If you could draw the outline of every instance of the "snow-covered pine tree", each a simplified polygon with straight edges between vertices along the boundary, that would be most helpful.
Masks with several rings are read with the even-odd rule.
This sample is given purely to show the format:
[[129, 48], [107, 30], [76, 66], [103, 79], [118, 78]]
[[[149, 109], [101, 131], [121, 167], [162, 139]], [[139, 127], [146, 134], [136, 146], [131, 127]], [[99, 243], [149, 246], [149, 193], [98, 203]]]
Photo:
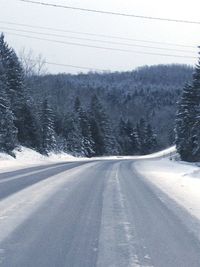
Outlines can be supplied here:
[[79, 98], [78, 95], [75, 99], [74, 104], [74, 110], [76, 114], [77, 112], [77, 115], [80, 111], [81, 107], [81, 103]]
[[85, 109], [84, 111], [82, 107], [80, 107], [79, 112], [79, 119], [80, 127], [83, 139], [82, 142], [84, 150], [84, 154], [88, 157], [90, 157], [94, 155], [94, 149], [93, 151], [94, 141], [92, 137], [90, 121], [88, 116], [87, 115]]
[[145, 142], [146, 148], [146, 152], [147, 154], [151, 153], [155, 151], [157, 146], [156, 134], [153, 131], [152, 126], [148, 123], [146, 127], [146, 138]]
[[155, 151], [158, 144], [157, 143], [157, 139], [156, 135], [153, 130], [151, 124], [146, 122], [143, 117], [142, 117], [137, 125], [135, 133], [135, 138], [137, 141], [138, 146], [139, 150], [139, 154], [143, 155], [151, 153]]
[[23, 145], [38, 149], [38, 138], [36, 117], [33, 111], [33, 102], [30, 106], [30, 98], [28, 92], [25, 88], [24, 79], [24, 75], [22, 67], [16, 54], [14, 50], [8, 46], [7, 42], [6, 42], [3, 33], [0, 36], [0, 58], [2, 67], [2, 71], [4, 76], [4, 80], [6, 84], [6, 92], [9, 99], [12, 111], [14, 115], [14, 123], [17, 128], [17, 135], [19, 143]]
[[138, 141], [137, 134], [131, 122], [129, 121], [131, 120], [127, 120], [126, 125], [126, 130], [127, 134], [130, 139], [131, 143], [130, 141], [130, 150], [132, 155], [137, 154], [139, 149], [139, 145]]
[[119, 147], [116, 140], [114, 133], [111, 127], [111, 124], [107, 115], [100, 101], [96, 95], [93, 95], [92, 99], [91, 100], [90, 112], [91, 120], [91, 129], [92, 137], [94, 141], [94, 148], [95, 154], [96, 156], [103, 155], [115, 155], [119, 153]]
[[105, 146], [103, 134], [101, 129], [94, 116], [91, 116], [90, 119], [90, 126], [92, 138], [94, 141], [92, 149], [93, 149], [94, 153], [93, 157], [94, 156], [100, 156], [105, 154]]
[[41, 147], [41, 129], [39, 121], [39, 116], [37, 112], [33, 102], [32, 103], [31, 98], [29, 101], [25, 101], [22, 105], [21, 108], [21, 112], [23, 112], [23, 116], [21, 119], [20, 123], [23, 130], [18, 138], [19, 138], [19, 140], [20, 144], [30, 148], [37, 149], [35, 150], [40, 151]]
[[123, 155], [129, 155], [130, 153], [130, 138], [131, 137], [127, 136], [126, 128], [126, 124], [124, 120], [122, 119], [124, 118], [120, 118], [119, 124], [118, 127], [118, 131], [117, 140], [120, 146], [120, 154]]
[[21, 109], [21, 105], [25, 102], [25, 94], [24, 79], [23, 70], [21, 65], [15, 52], [11, 47], [10, 49], [4, 38], [4, 34], [1, 34], [0, 39], [0, 57], [2, 62], [2, 66], [5, 74], [6, 83], [8, 92], [7, 93], [14, 113], [18, 124], [21, 124], [17, 121], [19, 120], [20, 121], [21, 114], [20, 109]]
[[7, 66], [10, 56], [10, 55], [12, 52], [12, 50], [5, 41], [4, 35], [2, 32], [0, 35], [0, 57], [1, 67], [5, 72], [7, 67]]
[[196, 101], [195, 97], [196, 93], [193, 89], [193, 87], [189, 85], [186, 85], [183, 90], [183, 92], [180, 100], [178, 104], [178, 108], [176, 116], [175, 131], [176, 136], [175, 138], [175, 142], [177, 150], [180, 155], [182, 160], [187, 161], [193, 161], [193, 151], [195, 148], [195, 141], [193, 137], [193, 128], [195, 123], [196, 117], [195, 105], [194, 100], [196, 103]]
[[[194, 94], [192, 100], [194, 104], [195, 114], [195, 120], [194, 124], [192, 128], [192, 139], [194, 143], [194, 147], [192, 152], [193, 160], [196, 161], [200, 161], [200, 59], [199, 57], [198, 63], [195, 68], [195, 71], [193, 75], [193, 79], [192, 88], [194, 92]], [[199, 54], [200, 56], [200, 51]]]
[[74, 113], [72, 113], [65, 116], [63, 124], [63, 136], [66, 141], [65, 153], [66, 152], [68, 152], [75, 156], [80, 156], [80, 155], [84, 156], [84, 151], [82, 143], [82, 138], [83, 138], [79, 124], [79, 123], [76, 118]]
[[0, 79], [0, 151], [3, 152], [13, 155], [12, 151], [17, 145], [17, 130], [15, 126], [14, 125], [14, 116], [11, 110], [9, 101], [7, 96], [6, 94], [5, 85]]
[[184, 87], [182, 95], [178, 105], [178, 108], [176, 116], [176, 122], [175, 127], [176, 139], [175, 141], [177, 150], [182, 160], [189, 161], [191, 162], [200, 160], [200, 59], [196, 66], [195, 71], [193, 75], [193, 80], [191, 85], [187, 85]]
[[144, 118], [141, 118], [139, 122], [136, 127], [136, 132], [138, 139], [139, 150], [139, 154], [144, 155], [147, 153], [146, 142], [146, 120], [145, 122]]
[[68, 134], [67, 140], [68, 146], [70, 149], [73, 154], [74, 152], [78, 155], [83, 155], [89, 157], [91, 157], [94, 153], [93, 147], [94, 143], [92, 137], [90, 123], [89, 119], [85, 111], [83, 109], [79, 98], [78, 95], [75, 99], [74, 106], [74, 113], [69, 121], [69, 118], [68, 121], [68, 131], [67, 136]]
[[41, 121], [42, 139], [42, 147], [41, 149], [44, 154], [48, 155], [48, 153], [55, 150], [56, 148], [56, 142], [54, 126], [54, 118], [53, 111], [47, 99], [45, 99], [42, 104], [41, 117]]
[[121, 117], [118, 128], [119, 130], [118, 134], [118, 138], [117, 138], [120, 145], [120, 154], [125, 155], [133, 155], [137, 153], [138, 153], [138, 146], [137, 137], [134, 129], [132, 123], [128, 120], [126, 123]]

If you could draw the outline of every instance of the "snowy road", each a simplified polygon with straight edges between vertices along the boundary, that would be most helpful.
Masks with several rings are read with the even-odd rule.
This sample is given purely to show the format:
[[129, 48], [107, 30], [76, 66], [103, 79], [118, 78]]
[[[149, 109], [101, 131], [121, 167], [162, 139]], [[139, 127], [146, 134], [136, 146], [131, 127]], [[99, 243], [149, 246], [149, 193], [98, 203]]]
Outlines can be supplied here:
[[134, 267], [142, 266], [169, 267], [200, 267], [200, 245], [198, 241], [174, 213], [163, 203], [144, 179], [138, 175], [134, 168], [134, 162], [130, 160], [78, 162], [31, 168], [8, 173], [0, 174], [0, 266], [5, 267]]

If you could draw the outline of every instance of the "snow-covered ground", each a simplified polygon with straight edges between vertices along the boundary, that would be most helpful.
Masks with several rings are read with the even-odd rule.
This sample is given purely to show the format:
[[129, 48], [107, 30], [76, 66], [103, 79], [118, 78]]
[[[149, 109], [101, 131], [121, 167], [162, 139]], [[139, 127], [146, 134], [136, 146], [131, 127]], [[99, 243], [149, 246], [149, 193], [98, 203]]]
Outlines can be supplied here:
[[168, 149], [146, 156], [120, 156], [102, 157], [90, 158], [90, 159], [82, 157], [73, 157], [73, 156], [66, 153], [58, 153], [60, 154], [51, 153], [48, 157], [41, 154], [31, 149], [23, 147], [20, 148], [13, 151], [16, 156], [16, 158], [4, 153], [0, 153], [0, 172], [16, 170], [17, 169], [28, 167], [32, 165], [52, 164], [53, 163], [70, 161], [93, 160], [106, 160], [127, 159], [134, 159], [143, 158], [158, 157], [166, 155], [169, 155], [169, 153], [173, 153], [175, 149], [172, 147]]
[[[136, 160], [134, 165], [138, 172], [164, 192], [171, 198], [186, 209], [187, 211], [200, 220], [200, 168], [195, 164], [191, 164], [184, 162], [171, 160], [176, 152], [175, 147], [171, 147], [167, 149], [147, 156], [122, 156], [91, 158], [90, 160], [98, 159], [96, 160], [116, 160], [131, 159]], [[50, 164], [58, 162], [72, 161], [89, 160], [85, 158], [77, 158], [64, 153], [56, 154], [50, 154], [49, 157], [44, 156], [33, 150], [27, 148], [21, 147], [21, 149], [15, 151], [16, 159], [4, 153], [0, 153], [0, 172], [9, 171], [28, 167], [34, 165]]]
[[[132, 159], [134, 170], [130, 169], [130, 175], [137, 179], [137, 172], [141, 175], [141, 179], [145, 179], [152, 189], [158, 196], [170, 209], [174, 210], [176, 215], [187, 225], [189, 230], [196, 234], [200, 238], [200, 167], [196, 164], [192, 164], [174, 160], [176, 156], [175, 146], [160, 152], [145, 156], [134, 156], [126, 157], [120, 156], [95, 158], [101, 160], [115, 160], [119, 159], [119, 166], [123, 160], [128, 159], [128, 164]], [[92, 169], [90, 165], [77, 166], [72, 169], [66, 170], [65, 175], [62, 173], [51, 176], [49, 178], [27, 187], [20, 191], [10, 195], [6, 198], [1, 200], [0, 207], [1, 212], [0, 225], [2, 229], [7, 230], [0, 234], [0, 240], [2, 240], [19, 225], [30, 216], [30, 212], [34, 211], [39, 207], [40, 203], [46, 201], [48, 197], [56, 192], [66, 182], [78, 179], [83, 170]], [[0, 154], [0, 172], [10, 171], [18, 169], [26, 168], [32, 165], [52, 164], [58, 162], [71, 161], [90, 160], [83, 158], [76, 158], [66, 154], [51, 154], [48, 158], [32, 150], [22, 147], [20, 151], [15, 151], [16, 159], [4, 154]], [[120, 191], [118, 178], [118, 173], [116, 168], [116, 174], [111, 177], [111, 183], [116, 182], [117, 187], [112, 190], [118, 194], [120, 202], [118, 204], [120, 212], [124, 210], [123, 198]], [[106, 201], [104, 207], [103, 213], [106, 217], [111, 211], [108, 203], [112, 191], [109, 182], [104, 194]], [[121, 212], [115, 221], [113, 221], [113, 225], [121, 220], [127, 223], [126, 213]], [[125, 231], [127, 237], [130, 238], [130, 227], [123, 223]], [[101, 175], [100, 168], [91, 175]], [[109, 237], [106, 232], [101, 236], [102, 240]], [[136, 259], [132, 255], [133, 263]], [[95, 161], [91, 164], [100, 164]], [[140, 195], [145, 196], [142, 190]], [[110, 216], [112, 221], [115, 216]], [[36, 176], [38, 171], [34, 170]], [[14, 176], [14, 180], [18, 177], [20, 176]], [[108, 174], [111, 175], [110, 168]], [[102, 228], [102, 233], [106, 229]], [[91, 161], [96, 160], [93, 157]], [[49, 169], [55, 167], [50, 166]], [[2, 183], [6, 181], [2, 179]], [[129, 250], [132, 251], [132, 246]]]
[[144, 159], [159, 158], [168, 157], [172, 157], [176, 152], [175, 146], [171, 146], [173, 147], [170, 147], [161, 151], [153, 153], [149, 155], [139, 156], [112, 156], [96, 157], [91, 159], [103, 160], [107, 160], [106, 159], [110, 160], [114, 160], [121, 159], [119, 160], [126, 159], [134, 159], [132, 160], [139, 159]]
[[0, 153], [0, 172], [16, 170], [17, 169], [28, 167], [32, 165], [52, 164], [52, 163], [68, 161], [74, 161], [79, 160], [79, 159], [65, 153], [55, 154], [53, 153], [49, 155], [49, 157], [42, 155], [39, 153], [31, 149], [23, 147], [21, 147], [21, 148], [14, 151], [14, 153], [16, 156], [16, 158], [4, 153]]
[[[167, 195], [171, 199], [175, 201], [179, 206], [185, 209], [195, 218], [200, 221], [200, 167], [196, 164], [189, 163], [178, 161], [170, 160], [170, 157], [160, 158], [152, 155], [146, 160], [139, 160], [135, 162], [134, 166], [138, 172], [147, 179], [150, 183], [154, 185]], [[172, 151], [168, 154], [171, 155]], [[200, 232], [199, 235], [200, 238]]]

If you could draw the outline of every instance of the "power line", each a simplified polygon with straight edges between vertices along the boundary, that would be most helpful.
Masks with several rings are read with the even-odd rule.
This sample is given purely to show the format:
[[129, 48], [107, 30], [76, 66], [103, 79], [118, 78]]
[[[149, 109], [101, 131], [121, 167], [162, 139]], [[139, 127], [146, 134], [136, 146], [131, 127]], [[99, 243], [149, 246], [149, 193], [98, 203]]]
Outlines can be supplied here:
[[193, 53], [197, 53], [194, 51], [184, 50], [179, 49], [167, 48], [151, 46], [134, 44], [125, 43], [119, 42], [107, 41], [103, 40], [99, 40], [87, 38], [78, 37], [61, 35], [49, 33], [44, 33], [32, 31], [26, 30], [16, 29], [4, 27], [0, 27], [0, 29], [7, 30], [15, 31], [19, 32], [35, 34], [44, 35], [49, 36], [66, 38], [70, 39], [87, 41], [98, 42], [106, 44], [122, 45], [130, 47], [139, 47], [144, 48], [161, 50], [168, 51], [180, 52]]
[[69, 67], [77, 69], [89, 70], [90, 71], [104, 72], [108, 72], [110, 70], [105, 70], [97, 68], [93, 68], [82, 66], [81, 66], [66, 64], [57, 63], [53, 62], [45, 61], [44, 63], [48, 65], [51, 65], [63, 67]]
[[112, 35], [100, 34], [84, 32], [75, 31], [60, 29], [48, 27], [41, 26], [37, 26], [26, 24], [17, 23], [5, 21], [0, 21], [0, 24], [4, 24], [13, 25], [17, 26], [30, 28], [37, 29], [45, 30], [49, 30], [57, 32], [68, 33], [85, 35], [92, 36], [101, 37], [105, 38], [122, 40], [147, 43], [162, 45], [176, 46], [181, 47], [196, 48], [196, 46], [187, 45], [181, 44], [164, 42], [152, 41], [137, 39], [124, 37]]
[[115, 12], [107, 11], [92, 9], [77, 7], [62, 5], [48, 3], [35, 1], [31, 0], [17, 0], [19, 1], [28, 3], [33, 4], [41, 5], [51, 7], [68, 9], [85, 12], [97, 13], [109, 15], [122, 16], [133, 18], [143, 19], [154, 20], [164, 21], [180, 23], [195, 24], [200, 25], [200, 21], [183, 20], [177, 19], [164, 18], [158, 17], [146, 16], [131, 14]]
[[192, 59], [196, 59], [198, 57], [194, 56], [189, 56], [177, 55], [167, 54], [157, 53], [145, 52], [133, 50], [124, 49], [109, 47], [105, 47], [93, 45], [84, 44], [80, 43], [68, 42], [56, 40], [43, 38], [30, 36], [30, 35], [17, 34], [17, 33], [6, 32], [4, 33], [9, 34], [21, 37], [34, 39], [44, 41], [52, 42], [57, 43], [70, 45], [75, 46], [91, 48], [99, 49], [104, 50], [115, 51], [131, 53], [139, 54], [148, 55], [171, 57]]

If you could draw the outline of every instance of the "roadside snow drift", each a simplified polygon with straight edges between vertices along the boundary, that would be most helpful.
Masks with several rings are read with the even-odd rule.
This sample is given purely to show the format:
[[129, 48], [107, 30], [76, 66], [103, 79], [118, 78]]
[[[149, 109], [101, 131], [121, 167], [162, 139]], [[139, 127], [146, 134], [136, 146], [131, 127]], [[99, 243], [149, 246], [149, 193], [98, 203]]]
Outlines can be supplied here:
[[14, 150], [14, 154], [16, 155], [16, 158], [4, 153], [0, 153], [0, 172], [3, 172], [9, 170], [9, 171], [22, 168], [27, 167], [31, 165], [38, 165], [54, 163], [59, 162], [70, 161], [74, 161], [79, 159], [65, 153], [54, 154], [56, 153], [51, 153], [48, 157], [41, 154], [31, 149], [23, 147], [22, 147], [19, 149]]
[[200, 220], [200, 169], [197, 165], [181, 162], [170, 161], [169, 158], [159, 159], [155, 159], [148, 160], [143, 160], [135, 162], [135, 166], [136, 170], [165, 193], [172, 199], [176, 201], [179, 205], [183, 207], [191, 214], [199, 220]]

